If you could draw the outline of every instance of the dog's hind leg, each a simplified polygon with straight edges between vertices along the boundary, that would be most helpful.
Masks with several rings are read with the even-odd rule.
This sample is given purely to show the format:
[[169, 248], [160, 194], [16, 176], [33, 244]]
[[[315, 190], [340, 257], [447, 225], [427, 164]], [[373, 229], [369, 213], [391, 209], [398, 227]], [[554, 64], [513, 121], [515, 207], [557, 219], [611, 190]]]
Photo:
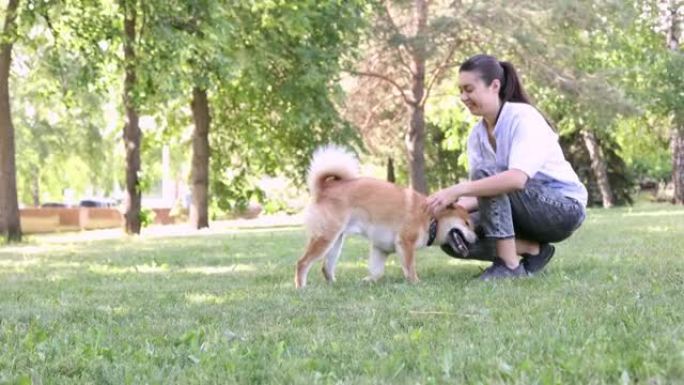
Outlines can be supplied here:
[[299, 258], [296, 265], [295, 280], [295, 286], [298, 288], [306, 286], [307, 276], [313, 262], [318, 259], [324, 256], [325, 254], [330, 248], [333, 242], [337, 238], [332, 238], [324, 236], [315, 236], [310, 239], [305, 252], [303, 256]]
[[335, 270], [336, 264], [339, 258], [345, 235], [343, 233], [338, 236], [336, 240], [332, 246], [328, 251], [322, 267], [322, 272], [326, 280], [330, 283], [335, 282]]
[[368, 267], [369, 271], [369, 276], [365, 277], [363, 281], [374, 282], [380, 279], [384, 274], [385, 265], [387, 257], [387, 254], [383, 251], [374, 246], [371, 245], [371, 249], [369, 257]]

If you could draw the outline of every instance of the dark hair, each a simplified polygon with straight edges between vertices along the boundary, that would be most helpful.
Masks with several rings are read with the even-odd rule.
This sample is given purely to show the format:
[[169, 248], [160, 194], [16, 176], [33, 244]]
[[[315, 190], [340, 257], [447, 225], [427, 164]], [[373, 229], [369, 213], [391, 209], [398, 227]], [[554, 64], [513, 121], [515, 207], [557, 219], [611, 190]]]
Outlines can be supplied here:
[[471, 57], [460, 65], [459, 72], [468, 71], [474, 71], [479, 73], [481, 78], [487, 86], [491, 85], [492, 81], [497, 78], [501, 84], [499, 92], [499, 96], [502, 101], [521, 102], [528, 104], [532, 104], [529, 98], [525, 92], [515, 69], [511, 63], [503, 61], [498, 61], [495, 57], [488, 55], [480, 54]]
[[546, 117], [546, 115], [534, 106], [525, 91], [514, 67], [510, 62], [499, 61], [493, 56], [483, 54], [479, 54], [469, 58], [459, 67], [459, 72], [466, 71], [474, 71], [479, 73], [481, 78], [488, 87], [494, 79], [499, 79], [501, 86], [499, 92], [499, 96], [502, 101], [520, 102], [532, 105], [542, 116], [552, 130], [556, 131], [555, 125]]

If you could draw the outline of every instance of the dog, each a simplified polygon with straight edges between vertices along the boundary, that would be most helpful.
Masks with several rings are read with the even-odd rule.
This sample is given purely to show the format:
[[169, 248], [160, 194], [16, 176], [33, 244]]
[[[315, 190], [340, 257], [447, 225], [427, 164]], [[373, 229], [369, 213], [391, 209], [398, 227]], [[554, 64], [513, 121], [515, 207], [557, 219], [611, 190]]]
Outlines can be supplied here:
[[370, 273], [364, 280], [374, 282], [383, 276], [386, 259], [389, 254], [396, 251], [400, 258], [404, 276], [410, 282], [418, 282], [415, 259], [416, 249], [435, 244], [441, 245], [446, 243], [463, 252], [468, 252], [461, 242], [456, 242], [454, 232], [458, 232], [463, 239], [473, 243], [477, 238], [467, 212], [463, 207], [452, 204], [433, 219], [426, 209], [426, 197], [414, 190], [377, 179], [359, 176], [359, 164], [357, 158], [345, 148], [334, 145], [328, 145], [315, 150], [308, 172], [307, 182], [311, 195], [311, 201], [306, 210], [305, 225], [308, 235], [308, 243], [305, 251], [296, 264], [295, 287], [300, 288], [306, 286], [308, 273], [313, 262], [325, 256], [322, 271], [327, 283], [335, 282], [335, 268], [345, 236], [349, 234], [361, 234], [370, 240], [371, 246], [368, 268]]

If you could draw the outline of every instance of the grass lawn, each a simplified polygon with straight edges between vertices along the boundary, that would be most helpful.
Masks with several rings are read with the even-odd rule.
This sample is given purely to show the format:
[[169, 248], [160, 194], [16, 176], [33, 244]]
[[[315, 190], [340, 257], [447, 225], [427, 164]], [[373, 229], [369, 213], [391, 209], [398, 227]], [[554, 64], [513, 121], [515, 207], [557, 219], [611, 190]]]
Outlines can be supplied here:
[[132, 238], [63, 244], [45, 243], [38, 236], [25, 245], [0, 247], [0, 383], [15, 384], [447, 384], [467, 383], [480, 384], [661, 384], [684, 383], [684, 208], [663, 204], [642, 203], [635, 207], [610, 210], [591, 210], [585, 224], [571, 239], [557, 246], [556, 256], [546, 272], [537, 278], [491, 283], [472, 279], [486, 264], [454, 261], [436, 248], [420, 251], [418, 262], [419, 284], [406, 284], [394, 257], [382, 282], [371, 285], [360, 282], [366, 274], [367, 243], [363, 238], [351, 237], [344, 248], [334, 285], [326, 285], [317, 265], [309, 275], [309, 287], [297, 292], [293, 286], [294, 263], [305, 247], [302, 229], [273, 229], [177, 238]]

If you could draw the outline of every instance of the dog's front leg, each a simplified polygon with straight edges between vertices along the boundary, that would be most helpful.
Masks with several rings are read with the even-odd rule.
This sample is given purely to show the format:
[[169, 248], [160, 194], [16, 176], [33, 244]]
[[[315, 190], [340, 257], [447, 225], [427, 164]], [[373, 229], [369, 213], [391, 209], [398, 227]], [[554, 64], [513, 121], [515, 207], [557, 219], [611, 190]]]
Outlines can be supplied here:
[[385, 263], [387, 258], [387, 254], [383, 251], [372, 245], [371, 246], [368, 265], [369, 272], [369, 276], [365, 277], [364, 281], [370, 282], [374, 282], [380, 279], [384, 274]]
[[412, 237], [400, 239], [397, 246], [397, 250], [402, 262], [402, 269], [405, 277], [409, 282], [413, 283], [417, 283], [419, 279], [417, 275], [415, 264], [415, 239]]

